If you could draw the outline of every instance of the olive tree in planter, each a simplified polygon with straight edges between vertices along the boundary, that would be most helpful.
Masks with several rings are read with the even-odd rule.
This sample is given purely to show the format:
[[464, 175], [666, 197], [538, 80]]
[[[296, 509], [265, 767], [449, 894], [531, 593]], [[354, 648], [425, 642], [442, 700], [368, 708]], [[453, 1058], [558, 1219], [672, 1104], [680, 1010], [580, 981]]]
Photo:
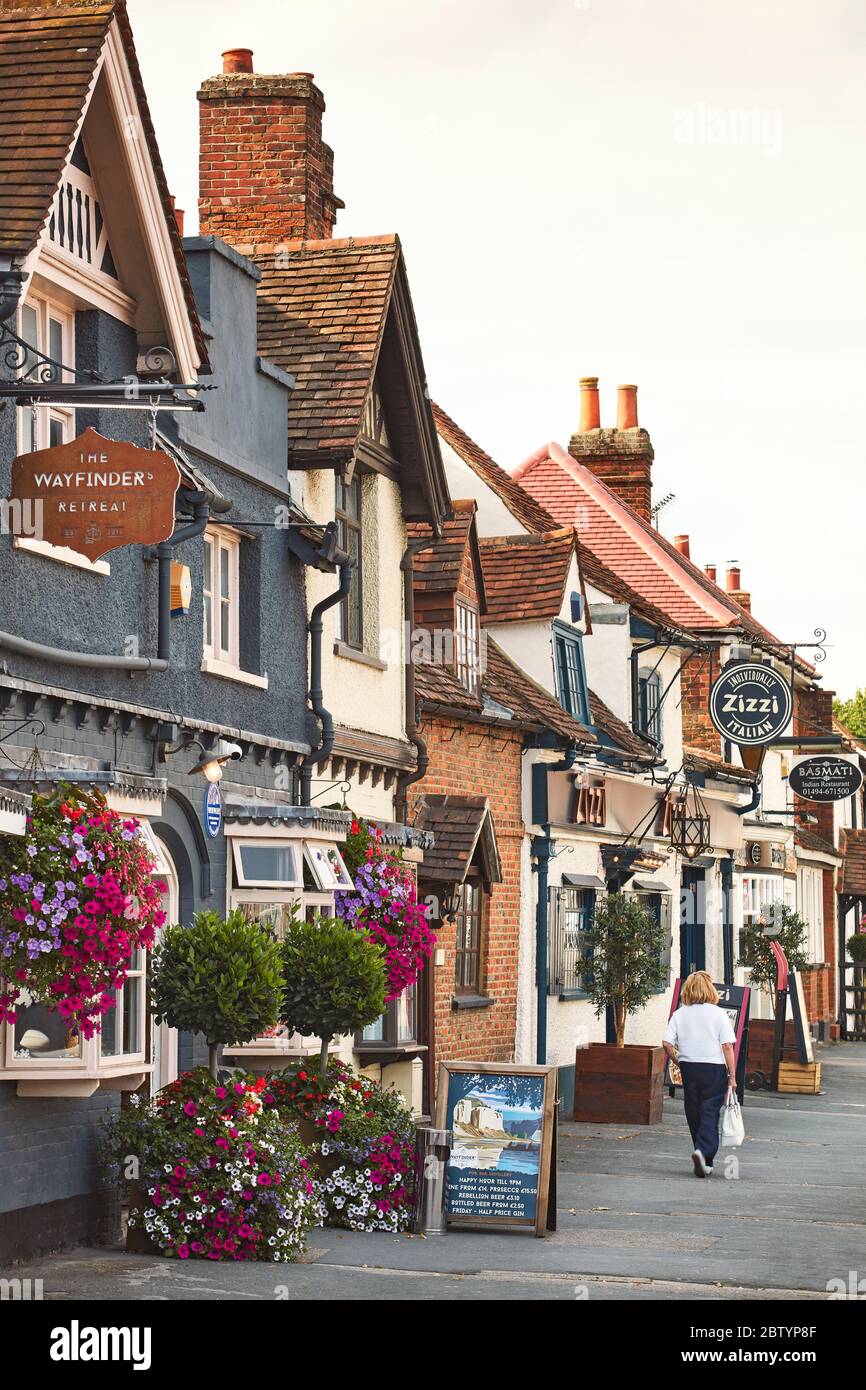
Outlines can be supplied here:
[[625, 1029], [628, 1016], [645, 1006], [653, 995], [667, 988], [669, 969], [662, 961], [665, 944], [666, 929], [634, 899], [617, 892], [597, 901], [593, 923], [584, 938], [591, 955], [584, 972], [584, 987], [598, 1017], [612, 1010], [616, 1034], [616, 1045], [594, 1044], [576, 1049], [575, 1121], [627, 1123], [659, 1123], [663, 1100], [664, 1052], [661, 1046], [625, 1045]]
[[151, 977], [151, 1005], [155, 1022], [166, 1021], [171, 1027], [203, 1033], [208, 1041], [210, 1074], [216, 1079], [220, 1045], [246, 1043], [278, 1021], [282, 981], [280, 947], [269, 928], [248, 919], [239, 908], [223, 919], [215, 910], [196, 913], [191, 927], [171, 926], [165, 929], [155, 953]]
[[328, 1048], [334, 1036], [351, 1033], [374, 1022], [384, 1011], [386, 992], [386, 968], [382, 949], [365, 933], [339, 919], [319, 916], [310, 922], [298, 919], [289, 924], [282, 946], [283, 978], [282, 1020], [293, 1031], [321, 1038], [320, 1073], [323, 1082], [327, 1080]]

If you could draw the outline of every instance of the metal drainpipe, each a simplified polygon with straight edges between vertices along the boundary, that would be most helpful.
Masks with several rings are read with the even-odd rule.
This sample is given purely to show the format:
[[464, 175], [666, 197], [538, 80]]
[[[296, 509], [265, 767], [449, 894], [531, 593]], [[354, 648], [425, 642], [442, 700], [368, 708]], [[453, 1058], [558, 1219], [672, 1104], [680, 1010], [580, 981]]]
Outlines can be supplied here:
[[82, 668], [128, 672], [160, 672], [167, 670], [168, 662], [157, 657], [123, 657], [101, 654], [83, 653], [52, 647], [5, 632], [0, 632], [0, 648], [26, 657], [30, 657], [56, 664]]
[[337, 589], [314, 606], [307, 626], [310, 636], [310, 680], [309, 697], [313, 712], [320, 722], [321, 732], [321, 741], [318, 747], [305, 756], [300, 762], [300, 804], [306, 806], [311, 805], [311, 789], [313, 769], [325, 762], [332, 750], [334, 741], [334, 727], [332, 715], [323, 704], [322, 669], [323, 613], [344, 599], [349, 593], [354, 561], [348, 560], [339, 566], [340, 581]]
[[731, 917], [732, 903], [733, 873], [733, 857], [731, 852], [730, 857], [721, 861], [720, 866], [723, 901], [723, 930], [724, 984], [733, 985], [734, 954], [733, 949], [733, 926]]
[[752, 796], [749, 802], [745, 806], [734, 808], [737, 815], [741, 817], [747, 814], [758, 807], [761, 797], [760, 785], [757, 782], [752, 785]]
[[202, 492], [191, 493], [189, 499], [193, 504], [193, 521], [178, 529], [168, 538], [157, 545], [154, 552], [158, 563], [158, 641], [157, 646], [158, 658], [168, 666], [170, 659], [171, 608], [170, 595], [172, 553], [175, 547], [184, 541], [204, 533], [208, 523], [210, 511], [206, 494]]
[[414, 627], [414, 591], [413, 587], [415, 554], [429, 546], [430, 541], [410, 542], [401, 560], [400, 568], [403, 573], [405, 622], [407, 635], [407, 649], [405, 653], [405, 687], [406, 731], [409, 741], [415, 746], [417, 754], [416, 768], [413, 772], [401, 774], [397, 782], [397, 791], [395, 799], [395, 813], [398, 821], [407, 823], [408, 811], [408, 787], [423, 778], [429, 765], [429, 754], [426, 742], [419, 734], [416, 719], [416, 711], [414, 665], [411, 659], [411, 644]]
[[[547, 1047], [547, 987], [548, 965], [548, 907], [549, 863], [554, 853], [554, 844], [546, 818], [548, 809], [545, 803], [544, 809], [545, 821], [543, 834], [532, 838], [531, 855], [535, 862], [533, 869], [537, 876], [536, 923], [536, 988], [537, 992], [536, 1053], [536, 1064], [546, 1065]], [[539, 765], [545, 767], [546, 773], [571, 770], [577, 758], [577, 749], [569, 749], [559, 762]]]

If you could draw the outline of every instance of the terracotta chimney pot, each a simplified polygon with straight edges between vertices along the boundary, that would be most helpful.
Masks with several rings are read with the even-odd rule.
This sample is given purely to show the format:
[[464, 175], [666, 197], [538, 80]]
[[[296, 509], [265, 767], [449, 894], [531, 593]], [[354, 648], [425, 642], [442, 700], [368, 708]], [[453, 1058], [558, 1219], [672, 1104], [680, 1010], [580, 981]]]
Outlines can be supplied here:
[[728, 592], [741, 592], [741, 571], [739, 565], [735, 562], [731, 562], [728, 566], [726, 573], [726, 588]]
[[246, 48], [235, 48], [227, 50], [222, 53], [224, 74], [243, 73], [253, 73], [253, 50]]
[[690, 558], [690, 539], [688, 535], [678, 535], [674, 537], [674, 544], [678, 552], [688, 558]]
[[712, 582], [716, 583], [717, 572], [716, 565], [712, 563], [707, 563], [704, 567], [704, 571], [706, 575]]
[[600, 428], [600, 411], [598, 381], [598, 377], [586, 377], [580, 379], [580, 409], [579, 432], [581, 433]]
[[617, 430], [624, 430], [637, 428], [638, 424], [637, 401], [637, 386], [633, 384], [627, 384], [618, 386], [617, 419]]

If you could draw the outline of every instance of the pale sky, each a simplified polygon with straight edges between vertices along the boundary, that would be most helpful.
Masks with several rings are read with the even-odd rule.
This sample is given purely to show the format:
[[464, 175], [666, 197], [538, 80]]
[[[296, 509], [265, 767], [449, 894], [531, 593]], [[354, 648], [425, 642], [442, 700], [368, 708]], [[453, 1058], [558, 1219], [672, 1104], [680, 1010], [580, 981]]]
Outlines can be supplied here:
[[677, 494], [660, 519], [666, 534], [688, 533], [697, 563], [739, 561], [756, 616], [785, 641], [804, 640], [820, 625], [829, 633], [824, 682], [844, 696], [866, 683], [866, 657], [862, 653], [866, 498], [863, 432], [866, 185], [866, 4], [858, 0], [379, 0], [128, 0], [138, 50], [169, 182], [194, 232], [197, 189], [197, 84], [220, 70], [223, 48], [251, 47], [257, 72], [312, 71], [326, 98], [324, 137], [335, 150], [335, 190], [345, 201], [336, 236], [399, 231], [405, 253], [432, 396], [501, 464], [510, 469], [549, 438], [566, 445], [577, 422], [579, 376], [601, 377], [603, 425], [614, 424], [616, 384], [638, 382], [640, 420], [654, 439], [654, 495]]

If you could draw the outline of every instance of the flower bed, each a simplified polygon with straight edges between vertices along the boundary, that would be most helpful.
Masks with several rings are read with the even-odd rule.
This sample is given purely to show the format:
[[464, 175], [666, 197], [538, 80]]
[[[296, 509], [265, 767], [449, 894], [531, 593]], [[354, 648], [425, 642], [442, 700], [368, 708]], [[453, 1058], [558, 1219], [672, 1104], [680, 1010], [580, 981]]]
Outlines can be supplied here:
[[357, 819], [352, 822], [344, 849], [344, 857], [354, 884], [354, 889], [335, 893], [335, 914], [353, 926], [368, 933], [384, 949], [388, 986], [387, 1000], [396, 999], [417, 980], [432, 953], [436, 938], [429, 925], [425, 906], [418, 902], [414, 877], [403, 865], [398, 852], [386, 849], [381, 842], [381, 830], [369, 827], [365, 821]]
[[0, 837], [0, 969], [6, 981], [0, 995], [0, 1023], [16, 1021], [16, 1005], [25, 991], [31, 1000], [55, 1009], [71, 1028], [87, 1038], [100, 1031], [102, 1015], [115, 1006], [116, 995], [137, 949], [148, 949], [165, 918], [159, 900], [166, 887], [152, 880], [155, 863], [140, 832], [139, 822], [110, 810], [99, 792], [78, 793], [67, 788], [64, 795], [35, 796], [24, 839]]
[[364, 1231], [383, 1230], [398, 1232], [409, 1228], [413, 1211], [415, 1124], [401, 1095], [363, 1076], [357, 1076], [343, 1062], [331, 1060], [326, 1083], [301, 1062], [270, 1078], [269, 1092], [282, 1116], [303, 1121], [318, 1150], [321, 1193], [327, 1211], [326, 1224]]
[[309, 1231], [324, 1220], [325, 1210], [314, 1174], [295, 1130], [277, 1110], [267, 1077], [254, 1078], [239, 1071], [216, 1083], [204, 1068], [182, 1075], [149, 1103], [133, 1095], [130, 1107], [109, 1117], [101, 1146], [102, 1165], [109, 1180], [133, 1179], [147, 1202], [130, 1210], [129, 1226], [144, 1229], [151, 1242], [165, 1255], [182, 1259], [294, 1261], [305, 1249]]

